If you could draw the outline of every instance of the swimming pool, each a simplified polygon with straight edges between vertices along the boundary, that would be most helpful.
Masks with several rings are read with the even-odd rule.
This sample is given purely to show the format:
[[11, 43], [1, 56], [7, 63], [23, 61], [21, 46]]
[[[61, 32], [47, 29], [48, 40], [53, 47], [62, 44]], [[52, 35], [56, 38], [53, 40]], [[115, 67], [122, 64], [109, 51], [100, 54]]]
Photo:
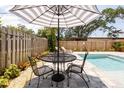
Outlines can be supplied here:
[[[102, 70], [107, 76], [106, 79], [108, 76], [108, 79], [112, 81], [116, 86], [114, 87], [120, 88], [118, 87], [124, 88], [124, 81], [123, 83], [124, 79], [124, 58], [122, 57], [116, 56], [109, 54], [89, 54], [87, 58], [87, 62], [89, 62], [94, 65], [98, 68]], [[80, 55], [83, 59], [84, 55], [85, 54], [79, 54], [79, 57]]]
[[[87, 58], [87, 61], [93, 64], [100, 69], [106, 71], [117, 71], [124, 70], [124, 58], [122, 57], [120, 57], [108, 54], [89, 54]], [[84, 54], [78, 54], [82, 57], [84, 57]]]

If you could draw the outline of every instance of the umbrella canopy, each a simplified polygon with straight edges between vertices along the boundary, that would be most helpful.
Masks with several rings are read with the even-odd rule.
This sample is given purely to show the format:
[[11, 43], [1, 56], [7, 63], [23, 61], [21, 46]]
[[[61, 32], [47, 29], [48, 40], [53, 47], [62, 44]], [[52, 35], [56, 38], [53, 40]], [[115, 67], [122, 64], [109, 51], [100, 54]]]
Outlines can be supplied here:
[[[18, 16], [22, 18], [26, 21], [30, 23], [39, 25], [47, 27], [58, 27], [58, 18], [59, 20], [59, 26], [62, 27], [71, 27], [75, 26], [84, 25], [90, 22], [96, 18], [97, 17], [99, 17], [100, 13], [95, 5], [72, 5], [74, 6], [70, 5], [59, 5], [59, 7], [58, 9], [58, 5], [16, 5], [9, 11], [11, 12]], [[59, 9], [59, 13], [58, 12]]]
[[[100, 16], [100, 13], [95, 5], [64, 5], [16, 5], [9, 11], [11, 12], [18, 16], [22, 18], [26, 21], [30, 23], [39, 25], [47, 27], [58, 27], [57, 47], [59, 48], [59, 27], [72, 27], [77, 26], [84, 25], [94, 20], [95, 18]], [[52, 81], [53, 80], [57, 82], [59, 82], [63, 80], [64, 80], [64, 75], [59, 73], [59, 50], [58, 48], [57, 54], [57, 58], [58, 62], [57, 65], [57, 74], [56, 74], [52, 77]]]

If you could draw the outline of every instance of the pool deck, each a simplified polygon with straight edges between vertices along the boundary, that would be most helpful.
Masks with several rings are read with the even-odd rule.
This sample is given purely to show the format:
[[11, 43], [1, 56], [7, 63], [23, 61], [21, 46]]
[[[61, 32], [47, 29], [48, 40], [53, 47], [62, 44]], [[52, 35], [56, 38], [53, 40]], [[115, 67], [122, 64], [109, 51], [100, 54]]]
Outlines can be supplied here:
[[[99, 69], [92, 64], [88, 62], [87, 61], [84, 68], [90, 79], [90, 82], [88, 82], [90, 88], [118, 88], [119, 86], [118, 87], [118, 82], [112, 81], [109, 77], [109, 76]], [[8, 88], [35, 88], [37, 84], [37, 79], [38, 79], [37, 77], [33, 75], [32, 80], [31, 78], [31, 83], [32, 84], [28, 85], [29, 83], [31, 72], [32, 71], [30, 67], [28, 69], [20, 73], [22, 74], [17, 78], [11, 81], [9, 86]], [[75, 78], [71, 78], [70, 80], [70, 84], [69, 88], [86, 88], [86, 86], [84, 82], [84, 81], [81, 80], [80, 77], [74, 74], [71, 75]], [[42, 80], [40, 82], [40, 86], [38, 87], [43, 88], [51, 88], [50, 79], [49, 77], [48, 79]], [[123, 53], [117, 52], [89, 52], [89, 54], [110, 54], [119, 56], [124, 57], [124, 51]], [[63, 88], [68, 88], [67, 85], [67, 79], [66, 79], [62, 82], [58, 83], [58, 87]], [[75, 52], [73, 53], [76, 57], [77, 55], [77, 59], [83, 59], [78, 55], [76, 54], [82, 54], [86, 52]], [[77, 61], [76, 59], [76, 63], [81, 64], [81, 61]], [[48, 65], [52, 66], [52, 64], [48, 63], [45, 64]], [[53, 86], [55, 89], [56, 85], [53, 81], [54, 86]], [[40, 66], [40, 61], [39, 64]], [[120, 86], [123, 87], [124, 87], [124, 86]], [[86, 78], [85, 76], [84, 78]]]

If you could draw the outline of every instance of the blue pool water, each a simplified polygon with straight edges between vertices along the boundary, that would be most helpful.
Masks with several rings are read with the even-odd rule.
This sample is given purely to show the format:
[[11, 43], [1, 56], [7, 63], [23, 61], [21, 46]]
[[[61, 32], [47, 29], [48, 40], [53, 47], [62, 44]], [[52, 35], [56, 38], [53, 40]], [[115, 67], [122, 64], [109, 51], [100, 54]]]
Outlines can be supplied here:
[[[124, 58], [122, 57], [115, 56], [106, 54], [89, 54], [87, 58], [87, 61], [93, 64], [100, 69], [106, 71], [124, 71]], [[83, 58], [84, 56], [84, 54], [78, 54]]]

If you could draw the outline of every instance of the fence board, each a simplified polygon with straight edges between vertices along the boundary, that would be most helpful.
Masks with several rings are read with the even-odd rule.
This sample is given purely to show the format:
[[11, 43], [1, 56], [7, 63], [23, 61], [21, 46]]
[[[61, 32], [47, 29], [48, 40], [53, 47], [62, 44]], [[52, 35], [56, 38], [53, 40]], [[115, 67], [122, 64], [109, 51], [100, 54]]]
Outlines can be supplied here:
[[11, 60], [12, 64], [15, 64], [15, 32], [16, 31], [12, 30], [12, 36], [11, 43], [12, 41], [11, 46], [11, 52], [12, 50], [11, 54], [12, 52], [11, 57], [12, 55]]
[[5, 32], [5, 28], [0, 28], [1, 30], [1, 41], [0, 48], [1, 46], [0, 55], [1, 53], [0, 60], [0, 65], [2, 68], [5, 67], [6, 59], [6, 50], [5, 52], [6, 45], [5, 47], [6, 41], [6, 35], [3, 33], [7, 33]]

